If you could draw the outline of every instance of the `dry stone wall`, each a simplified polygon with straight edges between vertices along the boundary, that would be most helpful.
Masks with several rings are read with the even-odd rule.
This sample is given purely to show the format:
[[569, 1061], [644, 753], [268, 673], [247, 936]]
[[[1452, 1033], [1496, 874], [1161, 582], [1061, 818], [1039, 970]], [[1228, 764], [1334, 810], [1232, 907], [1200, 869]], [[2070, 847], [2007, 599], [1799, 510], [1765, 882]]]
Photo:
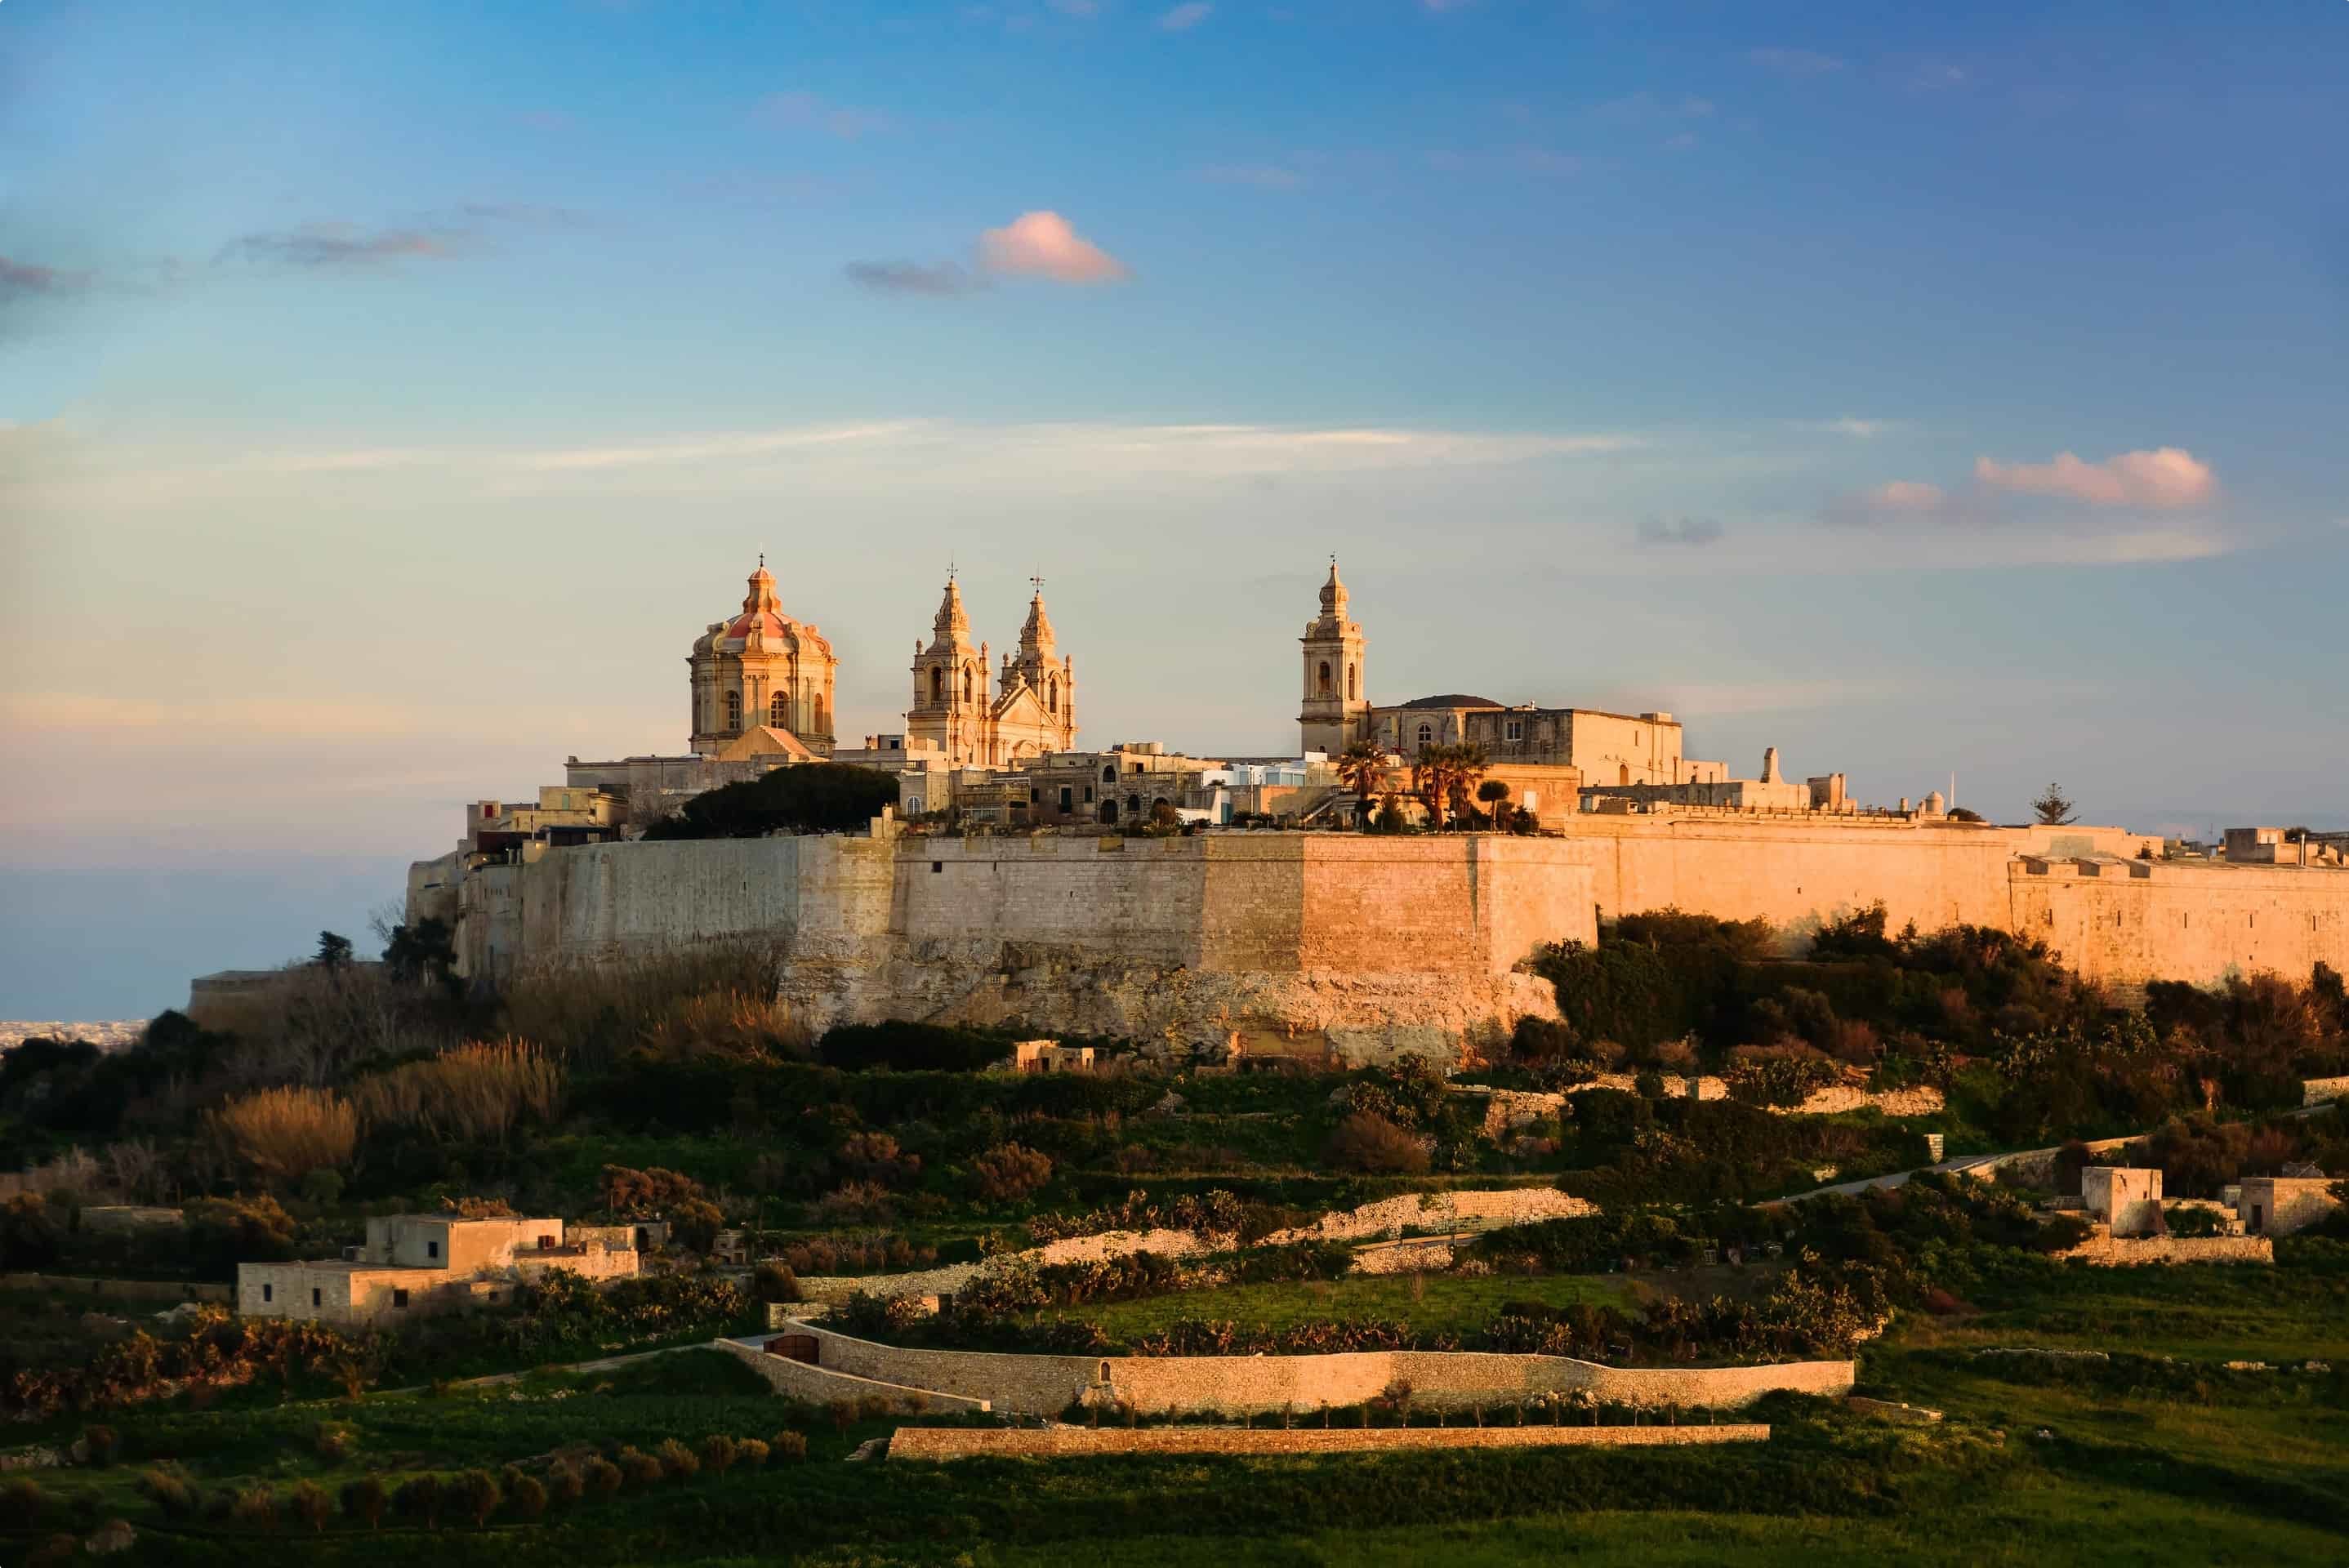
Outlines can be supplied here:
[[714, 1348], [734, 1356], [758, 1373], [778, 1394], [807, 1401], [828, 1403], [840, 1398], [854, 1400], [876, 1396], [908, 1412], [986, 1412], [989, 1408], [988, 1401], [929, 1389], [914, 1388], [828, 1369], [723, 1338], [712, 1342]]
[[2114, 1237], [2100, 1231], [2076, 1247], [2057, 1255], [2064, 1259], [2075, 1259], [2095, 1266], [2134, 1266], [2180, 1264], [2273, 1264], [2272, 1241], [2264, 1236], [2225, 1236], [2185, 1237], [2172, 1236]]
[[813, 1323], [793, 1322], [791, 1332], [812, 1334], [818, 1340], [820, 1366], [871, 1379], [984, 1398], [996, 1409], [1052, 1415], [1078, 1402], [1128, 1403], [1147, 1413], [1268, 1413], [1365, 1403], [1398, 1381], [1411, 1384], [1414, 1404], [1430, 1408], [1487, 1407], [1546, 1394], [1585, 1395], [1604, 1402], [1654, 1408], [1739, 1408], [1775, 1389], [1840, 1396], [1853, 1387], [1854, 1363], [1843, 1361], [1703, 1368], [1619, 1368], [1560, 1357], [1468, 1352], [1379, 1352], [1222, 1357], [1067, 1357], [935, 1350], [885, 1346], [838, 1334]]
[[1250, 1429], [1185, 1428], [1119, 1429], [1064, 1426], [1039, 1429], [902, 1428], [891, 1438], [890, 1460], [941, 1462], [971, 1458], [1059, 1459], [1124, 1454], [1202, 1454], [1277, 1457], [1344, 1452], [1572, 1447], [1660, 1447], [1767, 1441], [1771, 1429], [1766, 1424], [1724, 1423], [1684, 1426], [1601, 1426], [1540, 1425], [1495, 1427]]

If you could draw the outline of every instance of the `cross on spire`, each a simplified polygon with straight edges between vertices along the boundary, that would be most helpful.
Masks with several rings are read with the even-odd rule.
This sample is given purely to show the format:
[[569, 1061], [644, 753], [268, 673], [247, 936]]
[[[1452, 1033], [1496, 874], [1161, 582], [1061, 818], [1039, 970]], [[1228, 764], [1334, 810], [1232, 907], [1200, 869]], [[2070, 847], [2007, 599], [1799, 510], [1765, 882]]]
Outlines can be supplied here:
[[1030, 580], [1039, 596], [1040, 596], [1040, 590], [1044, 580], [1040, 576], [1031, 576]]

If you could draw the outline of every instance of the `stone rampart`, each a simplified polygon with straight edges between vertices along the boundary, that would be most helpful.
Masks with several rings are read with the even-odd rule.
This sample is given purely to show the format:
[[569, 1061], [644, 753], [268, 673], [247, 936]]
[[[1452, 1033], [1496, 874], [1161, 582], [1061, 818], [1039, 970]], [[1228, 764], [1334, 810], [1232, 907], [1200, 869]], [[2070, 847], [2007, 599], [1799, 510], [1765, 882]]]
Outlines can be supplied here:
[[1854, 1385], [1854, 1363], [1842, 1361], [1702, 1368], [1619, 1368], [1555, 1357], [1466, 1352], [1379, 1351], [1325, 1355], [1170, 1357], [1016, 1355], [890, 1346], [840, 1335], [813, 1323], [795, 1320], [789, 1330], [817, 1338], [820, 1366], [868, 1378], [987, 1399], [995, 1409], [1051, 1415], [1075, 1403], [1128, 1403], [1147, 1413], [1267, 1413], [1363, 1403], [1398, 1382], [1407, 1382], [1419, 1407], [1449, 1409], [1495, 1405], [1545, 1394], [1585, 1395], [1605, 1402], [1657, 1408], [1738, 1408], [1776, 1389], [1841, 1396]]
[[1260, 1429], [1206, 1428], [1095, 1429], [1069, 1426], [1036, 1429], [900, 1428], [890, 1441], [889, 1460], [940, 1462], [973, 1458], [1062, 1459], [1124, 1454], [1192, 1454], [1274, 1457], [1406, 1450], [1575, 1447], [1658, 1447], [1766, 1441], [1772, 1429], [1766, 1424], [1725, 1423], [1685, 1426], [1583, 1426], [1557, 1425]]

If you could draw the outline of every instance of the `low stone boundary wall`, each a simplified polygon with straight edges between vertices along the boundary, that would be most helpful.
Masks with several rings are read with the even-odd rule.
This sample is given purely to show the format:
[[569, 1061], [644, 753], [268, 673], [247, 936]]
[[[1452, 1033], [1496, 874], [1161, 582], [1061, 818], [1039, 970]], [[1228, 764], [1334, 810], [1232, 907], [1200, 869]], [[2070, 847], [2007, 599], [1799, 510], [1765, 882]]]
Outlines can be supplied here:
[[2314, 1106], [2349, 1099], [2349, 1076], [2302, 1080], [2303, 1106]]
[[988, 1401], [895, 1384], [828, 1369], [763, 1351], [730, 1339], [713, 1340], [713, 1347], [733, 1355], [761, 1375], [779, 1395], [823, 1403], [843, 1398], [854, 1400], [876, 1395], [908, 1411], [988, 1411]]
[[[1488, 1090], [1461, 1085], [1454, 1092], [1489, 1094], [1482, 1130], [1487, 1138], [1501, 1138], [1517, 1127], [1557, 1116], [1570, 1095], [1601, 1088], [1636, 1093], [1636, 1076], [1625, 1074], [1606, 1074], [1562, 1091]], [[1941, 1091], [1930, 1086], [1873, 1092], [1856, 1086], [1837, 1084], [1816, 1089], [1796, 1106], [1766, 1108], [1775, 1115], [1834, 1115], [1871, 1107], [1892, 1118], [1939, 1114], [1947, 1104]], [[1709, 1075], [1692, 1079], [1665, 1074], [1666, 1098], [1687, 1098], [1693, 1083], [1695, 1099], [1716, 1101], [1729, 1097], [1725, 1079]]]
[[1365, 1403], [1396, 1382], [1407, 1382], [1421, 1408], [1450, 1409], [1499, 1405], [1544, 1394], [1585, 1395], [1604, 1402], [1653, 1408], [1738, 1408], [1777, 1389], [1841, 1397], [1855, 1385], [1855, 1364], [1847, 1360], [1704, 1368], [1618, 1368], [1564, 1357], [1475, 1352], [1376, 1351], [1322, 1355], [1161, 1357], [1019, 1355], [896, 1347], [859, 1339], [797, 1320], [790, 1330], [815, 1337], [822, 1367], [887, 1383], [984, 1399], [995, 1409], [1055, 1415], [1074, 1403], [1129, 1404], [1144, 1412], [1270, 1413]]
[[1314, 1223], [1268, 1234], [1258, 1245], [1277, 1246], [1319, 1241], [1398, 1238], [1412, 1229], [1445, 1234], [1552, 1219], [1578, 1217], [1599, 1212], [1597, 1205], [1548, 1186], [1408, 1193], [1325, 1214]]
[[81, 1276], [63, 1276], [33, 1273], [0, 1274], [0, 1289], [49, 1291], [104, 1301], [175, 1304], [184, 1302], [230, 1304], [233, 1299], [233, 1286], [222, 1282], [152, 1281]]
[[2093, 1235], [2079, 1246], [2056, 1255], [2060, 1259], [2076, 1259], [2095, 1266], [2128, 1266], [2177, 1264], [2273, 1264], [2272, 1243], [2268, 1237], [2238, 1236], [2116, 1238]]
[[1278, 1457], [1369, 1451], [1608, 1446], [1654, 1447], [1766, 1441], [1772, 1429], [1764, 1423], [1682, 1426], [1559, 1426], [1352, 1429], [1242, 1429], [1190, 1428], [1123, 1429], [1068, 1427], [1005, 1429], [900, 1428], [890, 1441], [889, 1460], [939, 1462], [975, 1458], [1061, 1459], [1123, 1454], [1206, 1454]]

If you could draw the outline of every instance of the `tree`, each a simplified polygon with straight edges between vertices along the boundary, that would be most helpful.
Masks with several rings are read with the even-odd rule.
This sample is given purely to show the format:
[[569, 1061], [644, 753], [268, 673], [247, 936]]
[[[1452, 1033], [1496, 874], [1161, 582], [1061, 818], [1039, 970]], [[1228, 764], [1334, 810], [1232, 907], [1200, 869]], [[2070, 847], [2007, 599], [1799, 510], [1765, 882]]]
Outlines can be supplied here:
[[1340, 784], [1357, 797], [1357, 822], [1366, 831], [1371, 823], [1371, 802], [1389, 765], [1388, 756], [1383, 749], [1369, 740], [1359, 740], [1349, 746], [1334, 761]]
[[851, 765], [818, 762], [782, 767], [754, 779], [727, 785], [693, 798], [677, 813], [653, 824], [644, 835], [648, 841], [761, 837], [772, 832], [838, 832], [857, 830], [899, 800], [896, 779], [885, 772]]
[[317, 949], [312, 961], [315, 965], [330, 972], [341, 971], [352, 962], [353, 944], [349, 939], [329, 931], [321, 931], [318, 934]]
[[2058, 783], [2051, 782], [2043, 794], [2031, 802], [2038, 823], [2047, 825], [2069, 825], [2076, 822], [2075, 802], [2064, 794]]
[[446, 922], [432, 915], [411, 924], [399, 923], [390, 926], [383, 950], [384, 960], [393, 977], [404, 982], [447, 982], [453, 975], [456, 956], [453, 945], [453, 934]]
[[1507, 826], [1510, 810], [1506, 803], [1511, 793], [1510, 787], [1503, 781], [1487, 779], [1478, 785], [1475, 791], [1476, 799], [1484, 803], [1495, 829], [1503, 829]]
[[1423, 746], [1413, 764], [1413, 790], [1426, 805], [1433, 825], [1440, 830], [1445, 824], [1448, 814], [1464, 812], [1469, 796], [1482, 778], [1487, 762], [1482, 751], [1474, 746], [1457, 743]]

